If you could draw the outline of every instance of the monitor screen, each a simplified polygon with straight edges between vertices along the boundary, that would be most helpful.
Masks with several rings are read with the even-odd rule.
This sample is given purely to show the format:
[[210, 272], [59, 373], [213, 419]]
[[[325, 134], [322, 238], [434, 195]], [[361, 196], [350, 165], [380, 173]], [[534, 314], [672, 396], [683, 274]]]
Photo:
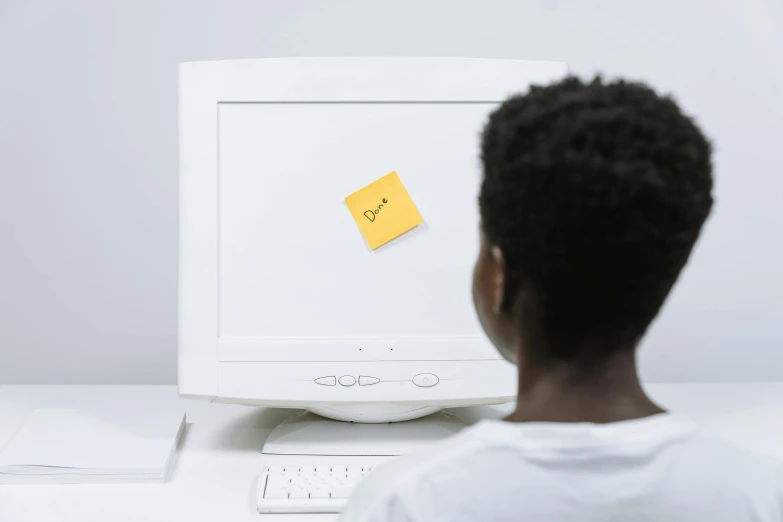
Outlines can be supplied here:
[[[221, 340], [257, 338], [373, 338], [472, 337], [486, 346], [488, 357], [494, 354], [484, 340], [473, 310], [470, 292], [472, 267], [478, 248], [478, 214], [476, 197], [481, 175], [478, 154], [480, 131], [495, 103], [223, 103], [219, 105], [219, 322]], [[391, 171], [396, 171], [425, 221], [421, 225], [377, 249], [371, 251], [344, 202], [344, 197]]]

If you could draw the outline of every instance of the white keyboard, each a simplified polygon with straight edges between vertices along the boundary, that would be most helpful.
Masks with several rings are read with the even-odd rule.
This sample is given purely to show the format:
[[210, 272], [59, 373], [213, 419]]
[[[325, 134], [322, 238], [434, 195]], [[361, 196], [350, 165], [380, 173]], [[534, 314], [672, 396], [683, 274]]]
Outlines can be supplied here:
[[373, 467], [388, 459], [371, 457], [358, 459], [343, 457], [312, 457], [306, 462], [290, 462], [286, 464], [278, 458], [271, 459], [260, 476], [258, 484], [258, 513], [333, 513], [340, 512], [358, 483], [371, 472]]

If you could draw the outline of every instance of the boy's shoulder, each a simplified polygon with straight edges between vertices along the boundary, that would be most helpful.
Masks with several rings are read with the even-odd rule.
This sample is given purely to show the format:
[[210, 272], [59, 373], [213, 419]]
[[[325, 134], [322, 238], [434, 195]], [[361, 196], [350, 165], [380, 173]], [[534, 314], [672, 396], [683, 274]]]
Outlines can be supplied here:
[[[693, 422], [681, 416], [670, 416], [653, 421], [644, 421], [635, 426], [617, 426], [581, 427], [577, 425], [550, 427], [514, 425], [496, 421], [484, 421], [418, 453], [398, 458], [378, 468], [361, 483], [344, 514], [343, 522], [382, 520], [417, 520], [416, 515], [427, 512], [431, 520], [436, 505], [438, 513], [457, 508], [475, 494], [483, 491], [494, 497], [526, 499], [526, 503], [534, 503], [556, 492], [540, 490], [541, 482], [562, 481], [575, 482], [567, 477], [585, 476], [591, 463], [598, 466], [592, 485], [597, 486], [608, 475], [619, 477], [628, 472], [643, 482], [665, 484], [664, 490], [686, 493], [726, 492], [726, 502], [743, 503], [749, 499], [754, 505], [766, 504], [770, 510], [779, 509], [771, 504], [783, 502], [783, 463], [743, 449], [698, 430]], [[663, 468], [655, 464], [656, 458], [669, 462]], [[668, 477], [655, 477], [660, 472]]]
[[422, 480], [439, 481], [444, 479], [443, 468], [457, 463], [461, 460], [478, 452], [485, 446], [487, 438], [491, 436], [491, 430], [485, 422], [464, 429], [458, 433], [423, 450], [407, 455], [398, 457], [380, 466], [361, 482], [354, 494], [347, 510], [343, 513], [342, 522], [362, 520], [366, 522], [371, 520], [368, 515], [385, 506], [395, 506], [391, 508], [402, 511], [406, 509], [402, 499], [409, 491], [416, 491], [420, 488]]
[[432, 472], [481, 451], [492, 436], [493, 431], [488, 423], [480, 423], [465, 428], [460, 432], [419, 451], [394, 459], [380, 467], [377, 474], [373, 473], [359, 486], [370, 488], [376, 484], [384, 491], [394, 491], [402, 487], [409, 485], [418, 477], [436, 477]]
[[[724, 480], [740, 484], [738, 489], [742, 489], [741, 484], [755, 484], [760, 482], [773, 483], [779, 488], [783, 488], [783, 462], [758, 452], [745, 448], [714, 435], [700, 430], [688, 442], [687, 447], [683, 453], [687, 457], [680, 460], [681, 465], [690, 467], [695, 472], [701, 469], [705, 478], [716, 480]], [[707, 473], [710, 469], [721, 472], [711, 474]]]

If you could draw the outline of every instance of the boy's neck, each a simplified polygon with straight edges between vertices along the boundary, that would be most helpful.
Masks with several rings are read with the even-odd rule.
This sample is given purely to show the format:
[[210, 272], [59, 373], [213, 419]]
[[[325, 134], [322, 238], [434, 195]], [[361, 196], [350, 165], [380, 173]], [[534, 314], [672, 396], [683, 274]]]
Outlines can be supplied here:
[[586, 374], [566, 364], [556, 366], [519, 363], [519, 390], [516, 410], [504, 420], [511, 422], [557, 422], [572, 423], [576, 422], [607, 423], [640, 418], [664, 412], [644, 392], [638, 378], [634, 353], [630, 351], [616, 355], [598, 368]]

